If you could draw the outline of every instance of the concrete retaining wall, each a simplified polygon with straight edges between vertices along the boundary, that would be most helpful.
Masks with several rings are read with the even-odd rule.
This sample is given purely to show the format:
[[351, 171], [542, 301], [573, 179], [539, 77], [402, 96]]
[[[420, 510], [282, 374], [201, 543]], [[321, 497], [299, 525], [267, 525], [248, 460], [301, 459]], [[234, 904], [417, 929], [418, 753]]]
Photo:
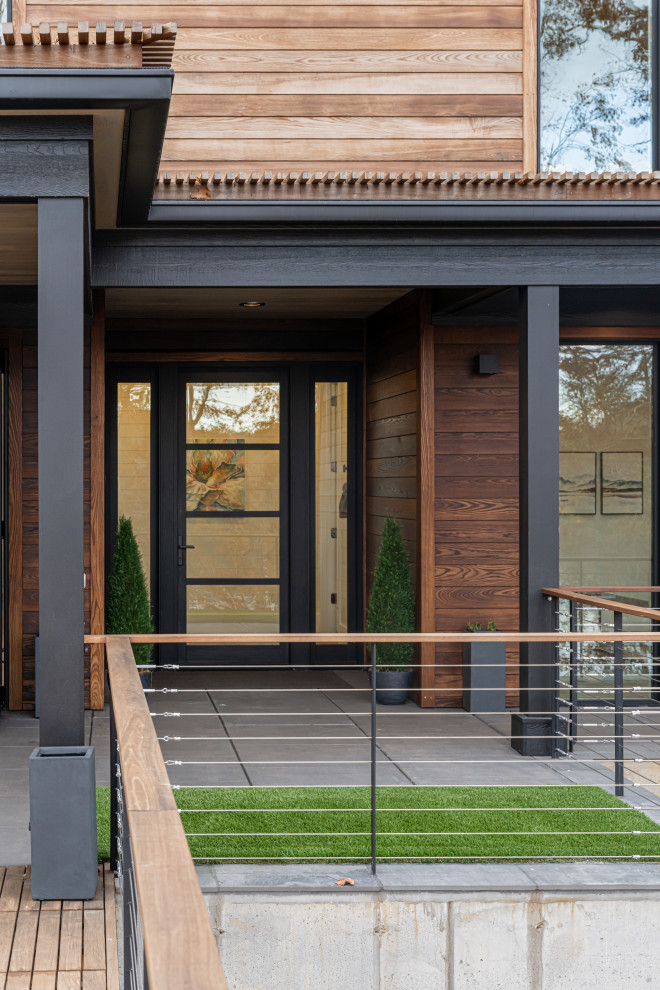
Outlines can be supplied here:
[[[570, 867], [435, 867], [389, 867], [385, 867], [376, 884], [361, 867], [321, 873], [318, 866], [307, 872], [304, 867], [201, 867], [201, 880], [231, 990], [592, 990], [656, 990], [660, 985], [660, 866], [635, 864], [622, 870], [633, 876], [626, 881], [620, 866], [577, 867], [581, 879], [570, 878]], [[339, 876], [356, 877], [356, 886], [346, 889], [333, 884]], [[564, 881], [555, 879], [558, 871], [564, 871]]]

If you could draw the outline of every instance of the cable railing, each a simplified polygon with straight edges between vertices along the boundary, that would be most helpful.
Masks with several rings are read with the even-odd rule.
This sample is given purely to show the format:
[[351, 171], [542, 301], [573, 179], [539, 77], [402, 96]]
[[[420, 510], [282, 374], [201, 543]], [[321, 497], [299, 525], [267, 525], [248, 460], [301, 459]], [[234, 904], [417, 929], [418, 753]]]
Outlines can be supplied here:
[[[578, 737], [581, 712], [605, 711], [612, 713], [613, 721], [601, 725], [613, 729], [615, 780], [615, 794], [623, 797], [624, 787], [626, 727], [624, 721], [626, 710], [634, 709], [636, 719], [660, 713], [660, 682], [657, 671], [659, 654], [652, 634], [660, 629], [660, 611], [639, 603], [640, 595], [653, 601], [660, 588], [634, 586], [602, 587], [566, 587], [543, 590], [554, 602], [555, 627], [558, 631], [567, 632], [575, 638], [557, 645], [556, 707], [557, 751], [560, 755], [574, 752]], [[608, 630], [622, 638], [603, 643], [593, 633]], [[649, 735], [643, 732], [631, 734], [632, 738], [650, 740]], [[624, 637], [634, 632], [634, 639]], [[592, 637], [585, 640], [579, 633]]]
[[[660, 631], [623, 629], [618, 618], [595, 631], [591, 615], [588, 630], [562, 626], [561, 589], [552, 590], [559, 629], [549, 633], [261, 634], [136, 635], [128, 637], [87, 637], [88, 642], [106, 642], [117, 733], [112, 823], [113, 864], [123, 875], [130, 967], [140, 988], [141, 930], [148, 963], [149, 940], [140, 885], [141, 851], [135, 847], [135, 822], [146, 825], [153, 795], [153, 832], [177, 815], [176, 856], [187, 860], [187, 884], [193, 881], [192, 863], [264, 862], [367, 863], [375, 874], [379, 862], [479, 862], [660, 859], [660, 827], [647, 814], [660, 817], [660, 747], [660, 709], [642, 684], [621, 684], [623, 648], [643, 649], [660, 642]], [[367, 667], [339, 662], [297, 668], [285, 665], [223, 663], [223, 648], [239, 644], [286, 644], [301, 642], [370, 645], [372, 664], [377, 668], [381, 643], [554, 643], [556, 657], [549, 663], [531, 664], [544, 678], [534, 693], [548, 701], [525, 714], [545, 720], [537, 738], [547, 743], [545, 755], [525, 758], [511, 748], [523, 737], [510, 721], [512, 710], [467, 712], [459, 709], [465, 684], [429, 687], [453, 707], [422, 708], [381, 704], [389, 689], [367, 679]], [[143, 643], [215, 644], [217, 663], [154, 663], [138, 668], [152, 671], [152, 687], [141, 688], [130, 644]], [[576, 643], [588, 658], [598, 649], [612, 651], [611, 679], [590, 689], [576, 658]], [[132, 817], [126, 766], [132, 768]], [[460, 674], [461, 662], [441, 665]]]

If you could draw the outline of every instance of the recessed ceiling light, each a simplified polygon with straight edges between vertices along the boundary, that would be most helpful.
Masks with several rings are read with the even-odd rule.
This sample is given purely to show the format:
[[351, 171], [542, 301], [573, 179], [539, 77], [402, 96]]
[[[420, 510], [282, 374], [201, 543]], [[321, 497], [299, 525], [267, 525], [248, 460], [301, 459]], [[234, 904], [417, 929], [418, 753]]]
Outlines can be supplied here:
[[240, 306], [246, 308], [257, 308], [264, 307], [266, 303], [259, 301], [253, 300], [250, 300], [239, 303]]

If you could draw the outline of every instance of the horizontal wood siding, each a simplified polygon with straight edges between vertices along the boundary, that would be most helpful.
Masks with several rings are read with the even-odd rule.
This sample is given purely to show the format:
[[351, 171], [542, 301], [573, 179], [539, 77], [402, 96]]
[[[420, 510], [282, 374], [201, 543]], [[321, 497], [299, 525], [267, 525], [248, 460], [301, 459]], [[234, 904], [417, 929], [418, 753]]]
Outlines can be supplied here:
[[[516, 329], [444, 328], [435, 330], [435, 603], [437, 631], [463, 631], [468, 621], [480, 621], [484, 626], [492, 619], [501, 630], [518, 630], [519, 558], [518, 511], [518, 347]], [[436, 705], [450, 707], [461, 703], [459, 688], [462, 684], [462, 647], [440, 646], [436, 648]], [[474, 357], [481, 353], [498, 354], [500, 374], [482, 377], [473, 372]], [[516, 704], [518, 650], [507, 649], [509, 704]]]
[[411, 565], [411, 576], [415, 580], [417, 525], [417, 348], [419, 318], [420, 293], [410, 293], [372, 317], [368, 323], [366, 358], [366, 398], [367, 402], [366, 453], [366, 561], [367, 592], [370, 588], [383, 527], [387, 517], [391, 516], [399, 522]]
[[150, 4], [144, 0], [127, 0], [119, 9], [104, 2], [27, 3], [29, 21], [114, 21], [120, 13], [125, 22], [177, 21], [178, 33], [172, 64], [175, 71], [174, 93], [161, 168], [174, 171], [238, 169], [375, 169], [387, 171], [521, 168], [523, 155], [523, 0], [464, 0], [460, 2], [363, 2], [343, 4], [260, 2]]

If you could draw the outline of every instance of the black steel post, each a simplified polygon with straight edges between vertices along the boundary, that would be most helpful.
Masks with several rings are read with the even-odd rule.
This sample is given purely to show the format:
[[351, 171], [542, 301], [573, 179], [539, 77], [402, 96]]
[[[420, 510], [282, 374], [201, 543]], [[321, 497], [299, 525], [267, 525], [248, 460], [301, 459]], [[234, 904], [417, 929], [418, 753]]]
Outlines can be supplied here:
[[79, 746], [84, 744], [84, 595], [83, 534], [84, 530], [83, 463], [84, 446], [83, 405], [85, 242], [85, 206], [83, 198], [44, 199], [38, 200], [38, 429], [39, 509], [39, 637], [40, 745], [45, 746]]
[[371, 871], [374, 876], [377, 870], [376, 859], [376, 795], [377, 773], [377, 751], [376, 747], [377, 731], [376, 686], [376, 672], [377, 648], [374, 642], [372, 649], [371, 692], [371, 807]]
[[[614, 702], [615, 712], [614, 719], [615, 741], [615, 796], [624, 797], [624, 741], [623, 734], [624, 730], [623, 713], [623, 642], [614, 642]], [[621, 633], [623, 624], [623, 613], [614, 611], [614, 633]]]
[[[560, 729], [560, 711], [562, 702], [561, 693], [561, 645], [558, 641], [554, 646], [554, 681], [555, 689], [551, 694], [553, 705], [553, 713], [551, 725], [551, 750], [553, 758], [560, 757], [560, 738], [569, 742], [565, 731]], [[553, 597], [553, 613], [556, 618], [555, 625], [558, 631], [560, 627], [559, 614], [559, 601], [558, 597]]]
[[[578, 642], [572, 642], [569, 644], [570, 656], [570, 678], [571, 726], [570, 751], [572, 752], [578, 740]], [[570, 633], [578, 632], [577, 603], [571, 601], [570, 606]]]
[[117, 789], [119, 785], [119, 755], [117, 741], [116, 728], [113, 705], [111, 700], [110, 705], [110, 867], [113, 872], [117, 874], [118, 864], [118, 848], [119, 824], [118, 817], [119, 805]]
[[[558, 494], [559, 460], [559, 290], [557, 286], [526, 286], [520, 292], [519, 388], [520, 468], [520, 629], [524, 632], [554, 631], [552, 600], [541, 594], [543, 588], [556, 587], [559, 582], [559, 517]], [[520, 644], [520, 714], [513, 719], [512, 736], [523, 736], [512, 743], [525, 755], [552, 755], [552, 730], [555, 671], [553, 643]]]

